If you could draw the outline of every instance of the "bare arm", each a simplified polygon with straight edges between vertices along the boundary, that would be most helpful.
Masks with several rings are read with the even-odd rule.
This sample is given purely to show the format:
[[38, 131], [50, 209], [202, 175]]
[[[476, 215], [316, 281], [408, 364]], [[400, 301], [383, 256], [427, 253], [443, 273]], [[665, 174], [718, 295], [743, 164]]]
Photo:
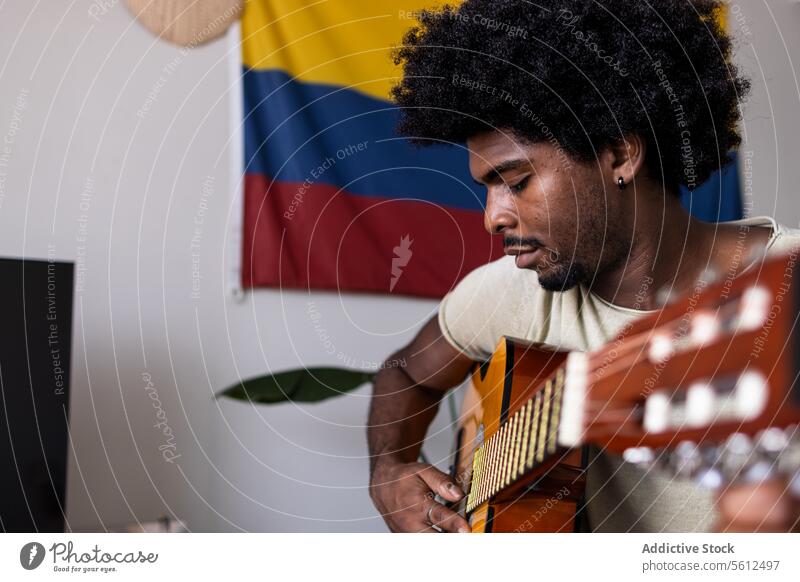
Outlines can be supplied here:
[[368, 439], [370, 454], [370, 491], [373, 500], [392, 531], [434, 531], [430, 526], [434, 524], [447, 531], [459, 531], [467, 528], [466, 522], [447, 508], [433, 502], [433, 495], [438, 494], [451, 501], [457, 501], [463, 494], [448, 476], [429, 465], [416, 462], [427, 430], [437, 411], [440, 400], [449, 388], [456, 386], [463, 381], [473, 363], [471, 359], [454, 348], [442, 337], [437, 318], [429, 320], [411, 343], [391, 356], [375, 378], [368, 423]]

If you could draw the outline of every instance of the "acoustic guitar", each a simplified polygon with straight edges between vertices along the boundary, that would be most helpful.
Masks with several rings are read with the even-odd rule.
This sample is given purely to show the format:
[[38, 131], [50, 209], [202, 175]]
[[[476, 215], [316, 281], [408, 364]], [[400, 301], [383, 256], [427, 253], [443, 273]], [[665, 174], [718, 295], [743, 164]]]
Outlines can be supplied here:
[[504, 336], [490, 361], [477, 365], [463, 403], [456, 440], [453, 475], [467, 493], [460, 506], [474, 532], [571, 532], [580, 527], [585, 479], [582, 451], [590, 444], [634, 462], [681, 475], [711, 486], [737, 479], [750, 470], [763, 476], [782, 473], [795, 478], [800, 462], [800, 390], [796, 382], [800, 366], [800, 285], [791, 285], [796, 255], [769, 260], [736, 279], [697, 286], [694, 293], [628, 325], [616, 339], [595, 351], [566, 353]]

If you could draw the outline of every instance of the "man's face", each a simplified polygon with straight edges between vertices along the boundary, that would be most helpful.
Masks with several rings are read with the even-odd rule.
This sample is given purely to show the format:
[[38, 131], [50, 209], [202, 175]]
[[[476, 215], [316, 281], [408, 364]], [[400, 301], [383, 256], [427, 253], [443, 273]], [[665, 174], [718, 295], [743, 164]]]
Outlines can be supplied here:
[[589, 284], [599, 272], [624, 263], [631, 240], [625, 238], [625, 198], [619, 189], [608, 187], [614, 183], [611, 155], [600, 154], [597, 160], [589, 163], [576, 162], [562, 150], [547, 142], [529, 144], [508, 133], [494, 131], [477, 135], [466, 142], [470, 152], [470, 172], [475, 180], [487, 186], [487, 198], [484, 219], [487, 232], [504, 236], [505, 253], [516, 255], [517, 267], [536, 270], [541, 287], [553, 291], [562, 291], [582, 283]]

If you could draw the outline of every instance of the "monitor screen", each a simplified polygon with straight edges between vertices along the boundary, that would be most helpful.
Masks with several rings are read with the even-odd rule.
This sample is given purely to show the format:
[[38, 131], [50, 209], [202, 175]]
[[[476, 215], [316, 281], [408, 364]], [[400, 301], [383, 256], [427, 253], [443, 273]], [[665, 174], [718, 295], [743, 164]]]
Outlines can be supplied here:
[[0, 532], [59, 532], [64, 531], [66, 466], [67, 460], [71, 331], [73, 290], [73, 264], [64, 262], [10, 259], [0, 259], [0, 475]]

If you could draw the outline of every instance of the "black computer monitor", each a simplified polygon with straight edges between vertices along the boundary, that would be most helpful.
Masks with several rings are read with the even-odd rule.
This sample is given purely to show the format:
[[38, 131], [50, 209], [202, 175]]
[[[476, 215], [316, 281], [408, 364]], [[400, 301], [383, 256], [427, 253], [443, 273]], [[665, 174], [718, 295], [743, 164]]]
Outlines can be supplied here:
[[71, 329], [73, 303], [73, 263], [0, 258], [0, 532], [64, 532], [66, 469], [67, 460]]

